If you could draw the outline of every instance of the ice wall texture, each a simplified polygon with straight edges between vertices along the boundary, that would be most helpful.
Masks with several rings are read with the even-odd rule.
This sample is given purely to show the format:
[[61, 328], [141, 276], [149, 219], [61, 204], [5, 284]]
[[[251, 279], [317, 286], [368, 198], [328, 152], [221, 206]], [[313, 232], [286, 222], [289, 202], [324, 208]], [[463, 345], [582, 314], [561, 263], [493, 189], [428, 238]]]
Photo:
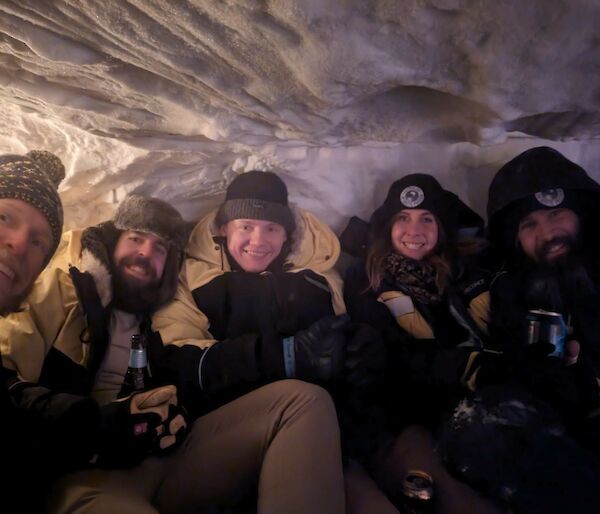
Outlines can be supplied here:
[[21, 152], [40, 147], [56, 152], [67, 163], [68, 175], [61, 188], [69, 227], [83, 226], [106, 218], [129, 191], [158, 195], [176, 204], [191, 219], [219, 202], [221, 192], [235, 174], [252, 168], [277, 170], [287, 182], [293, 200], [320, 213], [339, 231], [352, 214], [366, 215], [382, 199], [389, 184], [405, 172], [431, 172], [482, 213], [488, 181], [500, 165], [521, 150], [539, 144], [550, 144], [600, 177], [600, 2], [593, 0], [508, 0], [503, 2], [458, 0], [127, 0], [0, 0], [0, 152]]

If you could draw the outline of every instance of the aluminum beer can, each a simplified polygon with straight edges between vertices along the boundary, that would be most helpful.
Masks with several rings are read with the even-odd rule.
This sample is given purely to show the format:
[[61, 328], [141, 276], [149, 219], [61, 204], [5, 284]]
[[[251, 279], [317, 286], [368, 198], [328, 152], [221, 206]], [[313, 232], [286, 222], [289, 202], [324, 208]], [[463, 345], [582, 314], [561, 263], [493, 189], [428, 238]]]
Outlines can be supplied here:
[[433, 514], [434, 508], [433, 502], [434, 498], [434, 484], [431, 475], [421, 470], [412, 470], [407, 472], [402, 482], [402, 507], [401, 512], [404, 514]]
[[559, 313], [539, 309], [528, 311], [527, 318], [528, 326], [527, 337], [527, 341], [529, 345], [541, 343], [549, 344], [552, 349], [548, 356], [562, 357], [564, 353], [565, 338], [567, 334], [567, 327], [561, 314]]

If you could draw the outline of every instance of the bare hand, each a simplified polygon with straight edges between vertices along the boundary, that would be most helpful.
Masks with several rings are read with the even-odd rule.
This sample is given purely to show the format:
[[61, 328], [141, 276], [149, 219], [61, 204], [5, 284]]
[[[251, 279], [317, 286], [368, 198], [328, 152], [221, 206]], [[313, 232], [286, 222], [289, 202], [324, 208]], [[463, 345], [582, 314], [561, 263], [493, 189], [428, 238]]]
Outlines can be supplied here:
[[578, 341], [574, 340], [570, 340], [565, 343], [564, 363], [566, 366], [570, 366], [574, 364], [578, 361], [580, 350], [580, 345]]

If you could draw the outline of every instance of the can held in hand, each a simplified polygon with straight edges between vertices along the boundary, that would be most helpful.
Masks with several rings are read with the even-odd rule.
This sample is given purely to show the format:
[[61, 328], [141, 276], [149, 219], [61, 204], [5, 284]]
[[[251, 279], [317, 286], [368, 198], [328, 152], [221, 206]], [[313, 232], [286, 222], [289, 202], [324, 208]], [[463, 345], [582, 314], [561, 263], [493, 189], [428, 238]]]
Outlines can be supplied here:
[[434, 483], [430, 474], [420, 470], [412, 470], [407, 472], [402, 482], [402, 505], [401, 512], [404, 514], [433, 514], [434, 508], [433, 502], [434, 500]]
[[552, 349], [548, 355], [555, 357], [562, 357], [564, 353], [565, 340], [568, 330], [561, 314], [559, 313], [539, 309], [528, 311], [527, 318], [528, 326], [527, 341], [529, 345], [541, 343], [549, 344]]

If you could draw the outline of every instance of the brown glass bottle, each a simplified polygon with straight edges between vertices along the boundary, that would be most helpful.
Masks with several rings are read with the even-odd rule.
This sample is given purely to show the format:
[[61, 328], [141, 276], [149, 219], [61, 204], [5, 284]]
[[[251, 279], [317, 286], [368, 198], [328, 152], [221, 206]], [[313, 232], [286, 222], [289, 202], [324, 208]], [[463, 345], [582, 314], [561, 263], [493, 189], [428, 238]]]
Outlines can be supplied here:
[[149, 388], [150, 376], [148, 365], [145, 336], [142, 334], [135, 334], [131, 336], [131, 345], [128, 368], [124, 378], [119, 397], [120, 398], [126, 397], [133, 393], [145, 390]]

